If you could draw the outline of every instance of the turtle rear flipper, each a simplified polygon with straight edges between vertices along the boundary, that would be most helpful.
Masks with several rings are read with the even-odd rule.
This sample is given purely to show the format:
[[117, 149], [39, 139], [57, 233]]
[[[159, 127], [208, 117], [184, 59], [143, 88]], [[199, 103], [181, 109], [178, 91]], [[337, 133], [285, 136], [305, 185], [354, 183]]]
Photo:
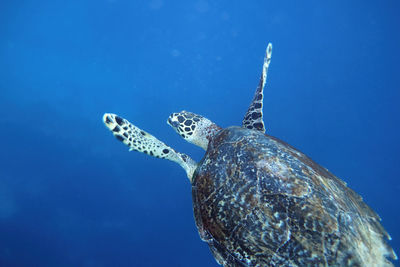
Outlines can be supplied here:
[[192, 180], [193, 173], [197, 166], [197, 163], [185, 154], [176, 151], [152, 135], [142, 130], [131, 123], [129, 121], [114, 114], [109, 113], [105, 113], [103, 117], [103, 121], [108, 129], [109, 128], [117, 139], [126, 145], [130, 147], [129, 151], [136, 151], [144, 153], [157, 158], [167, 159], [177, 163], [183, 168], [184, 168], [190, 181]]
[[263, 120], [263, 114], [262, 110], [263, 106], [263, 92], [266, 82], [268, 69], [270, 62], [272, 54], [272, 45], [273, 44], [269, 43], [266, 50], [266, 54], [264, 60], [263, 68], [258, 87], [257, 88], [253, 100], [250, 105], [248, 110], [243, 120], [242, 125], [243, 128], [252, 129], [260, 131], [264, 133], [265, 132], [265, 128]]

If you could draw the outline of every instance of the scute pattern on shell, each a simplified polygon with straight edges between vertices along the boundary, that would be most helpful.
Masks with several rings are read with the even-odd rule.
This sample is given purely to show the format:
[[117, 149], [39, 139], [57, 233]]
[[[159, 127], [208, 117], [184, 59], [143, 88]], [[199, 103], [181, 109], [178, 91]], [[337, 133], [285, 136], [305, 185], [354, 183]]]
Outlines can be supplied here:
[[344, 182], [286, 143], [257, 131], [234, 127], [230, 127], [223, 130], [211, 141], [206, 154], [194, 174], [192, 191], [195, 219], [201, 238], [208, 243], [213, 254], [218, 262], [225, 266], [370, 266], [377, 262], [381, 266], [392, 266], [385, 256], [394, 256], [393, 252], [383, 239], [389, 237], [379, 222], [380, 218], [363, 202], [361, 197], [347, 187]]

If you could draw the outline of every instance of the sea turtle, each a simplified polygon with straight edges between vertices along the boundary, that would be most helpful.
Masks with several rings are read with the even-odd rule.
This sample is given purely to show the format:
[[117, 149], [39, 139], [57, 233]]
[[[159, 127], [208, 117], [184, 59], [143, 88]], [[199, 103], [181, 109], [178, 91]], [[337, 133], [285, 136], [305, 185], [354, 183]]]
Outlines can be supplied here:
[[104, 124], [111, 130], [115, 137], [133, 150], [177, 162], [186, 172], [192, 186], [192, 193], [194, 216], [201, 239], [207, 242], [216, 261], [224, 266], [393, 266], [388, 258], [397, 259], [396, 254], [386, 242], [390, 237], [381, 225], [379, 216], [363, 202], [362, 198], [337, 177], [288, 144], [274, 137], [265, 134], [262, 110], [263, 102], [263, 93], [272, 52], [272, 45], [268, 44], [264, 61], [261, 78], [254, 97], [240, 127], [230, 127], [223, 129], [205, 117], [186, 111], [171, 114], [168, 119], [168, 124], [186, 140], [206, 150], [204, 158], [198, 164], [185, 154], [176, 151], [153, 136], [114, 114], [106, 113], [103, 117]]

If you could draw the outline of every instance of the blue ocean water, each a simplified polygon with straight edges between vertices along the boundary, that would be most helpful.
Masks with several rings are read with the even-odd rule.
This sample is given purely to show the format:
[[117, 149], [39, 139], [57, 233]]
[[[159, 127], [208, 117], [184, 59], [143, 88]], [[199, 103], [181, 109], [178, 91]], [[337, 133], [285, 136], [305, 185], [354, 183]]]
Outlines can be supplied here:
[[200, 160], [204, 152], [180, 138], [165, 122], [169, 114], [185, 109], [205, 116], [222, 126], [239, 125], [253, 96], [260, 75], [266, 44], [272, 41], [274, 48], [266, 87], [264, 114], [268, 133], [293, 145], [346, 181], [383, 218], [382, 223], [394, 239], [390, 243], [399, 255], [400, 251], [400, 179], [399, 175], [400, 85], [399, 65], [400, 59], [400, 2], [395, 0], [381, 1], [212, 1], [208, 0], [182, 1], [151, 0], [147, 1], [109, 0], [92, 1], [41, 0], [5, 1], [0, 4], [0, 266], [217, 266], [206, 244], [200, 240], [193, 218], [190, 185], [183, 170], [176, 164], [133, 152], [118, 142], [103, 125], [101, 118], [105, 111], [119, 114], [178, 150]]

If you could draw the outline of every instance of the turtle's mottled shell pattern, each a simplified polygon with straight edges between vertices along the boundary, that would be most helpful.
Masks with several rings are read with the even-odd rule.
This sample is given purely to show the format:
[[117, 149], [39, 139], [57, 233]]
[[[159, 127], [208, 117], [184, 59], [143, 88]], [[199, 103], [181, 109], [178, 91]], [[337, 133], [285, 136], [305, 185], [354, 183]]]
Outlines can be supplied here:
[[[231, 127], [221, 131], [210, 143], [206, 154], [194, 174], [192, 191], [195, 219], [201, 238], [208, 243], [217, 261], [225, 266], [364, 266], [372, 261], [365, 257], [382, 257], [382, 251], [389, 249], [383, 240], [387, 234], [380, 224], [380, 218], [362, 200], [360, 196], [346, 186], [344, 182], [297, 150], [282, 141], [257, 131], [244, 129], [239, 127]], [[370, 255], [372, 250], [381, 250], [379, 255]]]

